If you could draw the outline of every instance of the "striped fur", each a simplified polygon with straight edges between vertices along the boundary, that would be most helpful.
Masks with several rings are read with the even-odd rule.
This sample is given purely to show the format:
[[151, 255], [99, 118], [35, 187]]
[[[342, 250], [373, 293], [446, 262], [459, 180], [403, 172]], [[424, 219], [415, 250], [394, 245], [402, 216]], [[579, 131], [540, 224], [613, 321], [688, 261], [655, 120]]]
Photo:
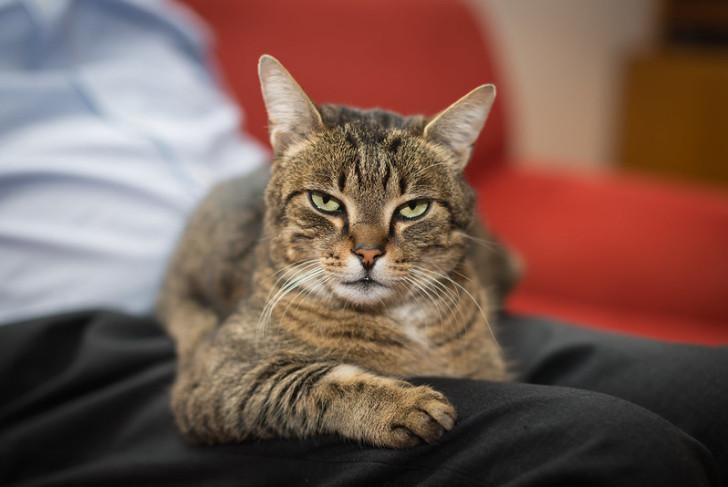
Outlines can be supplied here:
[[[193, 215], [169, 268], [158, 306], [159, 318], [178, 346], [179, 370], [172, 392], [172, 411], [183, 434], [192, 442], [214, 444], [257, 438], [300, 437], [332, 433], [369, 444], [398, 448], [434, 441], [455, 425], [456, 412], [444, 396], [427, 386], [415, 387], [403, 379], [410, 376], [437, 375], [501, 381], [507, 378], [506, 367], [491, 327], [495, 309], [516, 278], [508, 253], [479, 225], [474, 209], [474, 194], [461, 177], [463, 165], [492, 100], [487, 89], [475, 92], [434, 118], [404, 117], [390, 112], [313, 104], [286, 71], [272, 57], [261, 60], [262, 86], [271, 121], [271, 141], [277, 156], [271, 169], [217, 185]], [[330, 202], [331, 211], [316, 206], [316, 201]], [[415, 210], [422, 213], [412, 218], [404, 217]]]

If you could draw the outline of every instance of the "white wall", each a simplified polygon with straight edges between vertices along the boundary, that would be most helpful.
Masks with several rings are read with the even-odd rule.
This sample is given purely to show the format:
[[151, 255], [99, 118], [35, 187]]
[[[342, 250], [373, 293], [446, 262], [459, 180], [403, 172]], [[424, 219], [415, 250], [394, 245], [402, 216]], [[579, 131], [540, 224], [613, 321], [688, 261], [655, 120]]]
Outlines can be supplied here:
[[615, 162], [621, 103], [621, 87], [624, 62], [632, 55], [648, 48], [655, 43], [658, 0], [470, 0], [478, 11], [486, 13], [493, 40], [497, 42], [504, 80], [509, 84], [513, 143], [515, 154], [527, 164], [555, 163], [588, 168], [607, 167]]

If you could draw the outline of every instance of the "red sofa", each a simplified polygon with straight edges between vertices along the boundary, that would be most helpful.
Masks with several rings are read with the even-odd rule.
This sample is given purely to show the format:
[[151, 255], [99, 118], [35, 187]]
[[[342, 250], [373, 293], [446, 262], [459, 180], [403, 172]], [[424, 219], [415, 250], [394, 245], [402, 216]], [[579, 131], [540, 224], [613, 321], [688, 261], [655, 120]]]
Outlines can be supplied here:
[[356, 1], [328, 0], [189, 0], [185, 2], [210, 23], [217, 40], [217, 52], [229, 89], [246, 110], [245, 130], [267, 142], [265, 112], [259, 92], [256, 64], [260, 54], [269, 53], [281, 60], [315, 101], [342, 103], [365, 107], [377, 106], [406, 113], [436, 113], [480, 83], [495, 82], [499, 96], [468, 169], [468, 177], [480, 194], [480, 208], [494, 230], [521, 255], [527, 266], [526, 276], [508, 303], [509, 310], [551, 316], [589, 326], [672, 340], [707, 344], [728, 343], [728, 193], [664, 183], [621, 174], [591, 175], [523, 169], [524, 165], [512, 160], [508, 148], [508, 87], [499, 82], [498, 60], [490, 40], [466, 4], [451, 0], [378, 0]]

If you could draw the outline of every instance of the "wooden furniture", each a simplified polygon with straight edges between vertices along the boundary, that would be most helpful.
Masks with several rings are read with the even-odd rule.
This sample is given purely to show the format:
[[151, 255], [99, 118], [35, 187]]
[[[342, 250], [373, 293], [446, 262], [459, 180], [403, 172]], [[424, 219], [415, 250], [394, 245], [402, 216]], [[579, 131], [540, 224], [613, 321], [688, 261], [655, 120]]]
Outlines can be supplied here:
[[638, 57], [629, 63], [626, 74], [620, 161], [624, 167], [681, 179], [707, 182], [712, 184], [728, 186], [728, 2], [709, 0], [671, 0], [665, 2], [661, 22], [661, 35], [660, 46], [655, 52]]

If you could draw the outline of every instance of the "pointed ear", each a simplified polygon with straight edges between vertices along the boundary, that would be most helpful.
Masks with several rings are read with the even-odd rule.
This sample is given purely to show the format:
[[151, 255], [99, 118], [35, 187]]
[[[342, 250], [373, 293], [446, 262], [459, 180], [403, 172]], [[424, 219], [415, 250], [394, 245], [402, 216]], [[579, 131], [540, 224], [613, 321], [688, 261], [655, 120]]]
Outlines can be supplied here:
[[482, 85], [466, 95], [442, 112], [432, 118], [424, 129], [424, 137], [435, 142], [446, 145], [456, 156], [457, 169], [463, 170], [469, 161], [476, 140], [484, 125], [491, 107], [495, 98], [495, 87], [491, 85]]
[[259, 75], [262, 92], [269, 119], [269, 130], [271, 144], [276, 154], [281, 154], [292, 144], [305, 139], [323, 127], [321, 116], [316, 106], [282, 65], [274, 57], [264, 54], [259, 60]]

